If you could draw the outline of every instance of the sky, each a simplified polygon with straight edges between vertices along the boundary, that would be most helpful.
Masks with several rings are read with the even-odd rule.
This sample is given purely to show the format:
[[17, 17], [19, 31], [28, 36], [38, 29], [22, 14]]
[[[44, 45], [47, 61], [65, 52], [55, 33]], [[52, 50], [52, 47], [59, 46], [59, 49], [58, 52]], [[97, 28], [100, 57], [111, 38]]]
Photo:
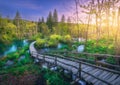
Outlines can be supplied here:
[[[17, 11], [19, 11], [20, 14], [22, 18], [27, 20], [38, 21], [38, 20], [40, 17], [44, 17], [46, 20], [46, 16], [47, 17], [49, 12], [51, 11], [52, 12], [55, 10], [53, 9], [57, 9], [58, 14], [59, 18], [60, 21], [60, 19], [63, 14], [67, 17], [76, 16], [74, 15], [75, 13], [75, 4], [74, 0], [0, 0], [0, 16], [1, 14], [3, 18], [4, 17], [8, 16], [12, 19], [14, 18]], [[84, 2], [87, 0], [82, 0], [80, 1]]]

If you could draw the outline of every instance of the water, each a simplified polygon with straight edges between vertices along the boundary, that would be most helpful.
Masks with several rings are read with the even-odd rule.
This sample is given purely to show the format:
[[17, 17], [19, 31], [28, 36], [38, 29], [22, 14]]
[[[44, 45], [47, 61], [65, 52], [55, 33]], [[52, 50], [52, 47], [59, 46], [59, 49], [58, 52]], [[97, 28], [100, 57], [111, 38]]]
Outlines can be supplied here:
[[27, 40], [17, 40], [12, 43], [13, 44], [7, 45], [1, 45], [0, 48], [1, 48], [0, 57], [5, 56], [10, 53], [17, 51], [17, 49], [18, 49], [25, 46], [29, 44]]

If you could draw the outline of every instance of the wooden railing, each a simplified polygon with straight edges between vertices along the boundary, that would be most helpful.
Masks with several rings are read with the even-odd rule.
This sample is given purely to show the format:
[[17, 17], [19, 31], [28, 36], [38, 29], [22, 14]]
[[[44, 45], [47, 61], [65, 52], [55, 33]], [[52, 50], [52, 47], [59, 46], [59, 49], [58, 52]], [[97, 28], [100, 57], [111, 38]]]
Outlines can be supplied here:
[[[82, 72], [91, 76], [94, 77], [94, 78], [99, 80], [109, 85], [113, 85], [111, 83], [99, 78], [100, 77], [97, 77], [85, 71], [83, 71], [81, 65], [83, 64], [88, 66], [97, 68], [103, 70], [117, 74], [119, 74], [120, 76], [120, 71], [117, 71], [113, 70], [98, 66], [85, 62], [78, 60], [77, 58], [71, 57], [68, 58], [61, 55], [53, 54], [41, 54], [43, 55], [33, 52], [32, 51], [31, 56], [32, 56], [38, 59], [43, 61], [44, 62], [48, 62], [54, 64], [54, 65], [59, 66], [58, 62], [59, 63], [61, 63], [65, 65], [70, 66], [73, 68], [77, 69], [78, 71], [78, 76], [81, 80], [82, 76], [81, 75]], [[60, 59], [64, 59], [70, 61], [72, 61], [78, 63], [79, 66], [78, 67], [70, 64], [68, 64], [64, 62], [59, 60]], [[47, 61], [46, 59], [50, 59], [55, 61], [53, 62]], [[61, 67], [65, 69], [67, 68]]]
[[[71, 54], [74, 54], [75, 56], [74, 58], [78, 59], [78, 60], [81, 60], [81, 61], [91, 62], [97, 65], [99, 65], [104, 67], [106, 67], [111, 69], [119, 70], [120, 71], [120, 56], [117, 55], [109, 55], [109, 54], [93, 54], [93, 53], [85, 53], [84, 51], [83, 53], [78, 53], [78, 52], [61, 51], [60, 52], [59, 51], [57, 52], [56, 50], [55, 52], [50, 52], [54, 54], [60, 54], [60, 55], [63, 55], [68, 57], [72, 57], [70, 56]], [[100, 61], [100, 59], [107, 59], [108, 57], [111, 57], [115, 59], [116, 64], [105, 63], [105, 62]], [[88, 59], [90, 57], [92, 56], [95, 59], [92, 61]], [[86, 56], [86, 58], [82, 58], [82, 55], [85, 55]], [[79, 55], [80, 57], [77, 57]], [[68, 55], [70, 55], [68, 56]], [[67, 55], [66, 55], [67, 54]], [[81, 56], [80, 56], [81, 55]]]

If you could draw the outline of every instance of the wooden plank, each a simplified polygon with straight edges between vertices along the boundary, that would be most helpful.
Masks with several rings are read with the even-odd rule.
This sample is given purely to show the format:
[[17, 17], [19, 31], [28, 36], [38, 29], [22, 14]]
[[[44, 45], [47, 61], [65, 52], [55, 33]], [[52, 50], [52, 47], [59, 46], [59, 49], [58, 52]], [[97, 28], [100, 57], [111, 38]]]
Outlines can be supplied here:
[[[95, 79], [94, 78], [90, 76], [86, 78], [87, 81], [91, 81]], [[101, 71], [99, 70], [97, 71], [96, 71], [92, 74], [96, 76], [98, 73], [99, 75]]]
[[94, 68], [87, 66], [89, 67], [87, 67], [83, 69], [82, 70], [86, 72], [89, 72], [94, 69]]
[[96, 81], [98, 82], [94, 83], [94, 85], [109, 85], [100, 81]]
[[102, 70], [99, 70], [94, 73], [92, 74], [95, 76], [97, 76], [103, 72]]
[[99, 70], [100, 69], [94, 69], [93, 71], [87, 72], [91, 74], [92, 74]]
[[105, 80], [106, 78], [106, 81], [111, 78], [111, 77], [115, 74], [111, 73], [107, 76], [106, 76]]
[[86, 68], [86, 65], [82, 64], [81, 67], [82, 69]]
[[85, 74], [81, 76], [85, 79], [87, 79], [85, 78], [89, 76], [89, 75], [84, 73]]
[[120, 85], [120, 75], [118, 78], [117, 76], [117, 79], [116, 79], [110, 83], [114, 84], [112, 85]]
[[108, 76], [112, 73], [109, 72], [107, 73], [103, 76], [102, 75], [101, 79], [106, 80], [108, 79], [106, 79], [107, 77]]
[[[85, 74], [84, 77], [87, 82], [87, 78], [88, 80], [90, 78], [91, 80], [91, 76], [90, 76], [87, 74]], [[89, 72], [87, 73], [91, 73], [91, 74], [97, 71], [99, 69], [95, 69]]]
[[[97, 77], [98, 76], [104, 71], [100, 70], [97, 72], [93, 73], [93, 75]], [[91, 82], [94, 83], [98, 81], [98, 79], [92, 79]]]
[[103, 71], [103, 73], [99, 76], [97, 77], [102, 78], [107, 72], [107, 71]]
[[[93, 83], [97, 81], [98, 80], [93, 77], [89, 76], [85, 79], [85, 80]], [[95, 76], [99, 75], [99, 74], [103, 71], [98, 69], [94, 71], [93, 74]]]
[[118, 74], [114, 74], [106, 81], [110, 82], [114, 81], [118, 76]]

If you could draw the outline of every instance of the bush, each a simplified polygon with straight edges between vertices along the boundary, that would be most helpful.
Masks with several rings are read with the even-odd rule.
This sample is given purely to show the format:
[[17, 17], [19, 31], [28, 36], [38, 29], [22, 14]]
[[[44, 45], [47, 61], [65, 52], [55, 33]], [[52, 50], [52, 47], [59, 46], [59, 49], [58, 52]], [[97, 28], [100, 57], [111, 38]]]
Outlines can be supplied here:
[[46, 42], [44, 41], [46, 40], [42, 39], [38, 38], [36, 41], [35, 46], [39, 49], [44, 47]]
[[13, 52], [7, 55], [6, 59], [9, 60], [14, 60], [18, 58], [20, 57], [18, 56], [20, 56], [18, 52], [16, 51], [17, 52]]
[[111, 57], [107, 57], [106, 62], [112, 64], [116, 64], [115, 58]]
[[58, 42], [56, 41], [49, 40], [47, 43], [48, 47], [57, 47]]
[[44, 78], [47, 80], [47, 84], [52, 85], [69, 85], [69, 83], [65, 82], [62, 78], [62, 76], [58, 73], [52, 72], [48, 70], [45, 72]]
[[72, 39], [70, 35], [67, 35], [63, 36], [63, 39], [59, 41], [62, 43], [70, 44]]
[[54, 34], [50, 36], [50, 40], [54, 41], [58, 41], [58, 43], [61, 39], [62, 41], [62, 36]]
[[0, 61], [0, 68], [1, 68], [5, 65], [5, 61]]
[[42, 35], [43, 34], [39, 33], [37, 34], [33, 36], [32, 36], [31, 40], [33, 40], [33, 41], [37, 39], [42, 37]]

